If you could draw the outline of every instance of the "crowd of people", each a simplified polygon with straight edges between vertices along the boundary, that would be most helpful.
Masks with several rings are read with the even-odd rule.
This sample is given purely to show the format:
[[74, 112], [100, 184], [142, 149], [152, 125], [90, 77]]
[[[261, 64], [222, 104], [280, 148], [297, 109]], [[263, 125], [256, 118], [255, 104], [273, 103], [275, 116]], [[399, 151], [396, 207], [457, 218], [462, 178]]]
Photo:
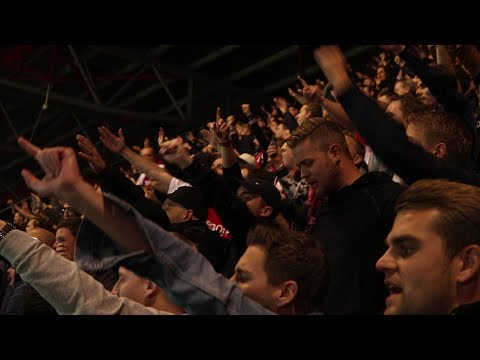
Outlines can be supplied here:
[[[480, 48], [474, 45], [381, 45], [378, 57], [356, 69], [350, 66], [338, 46], [316, 46], [312, 54], [327, 81], [308, 82], [301, 77], [288, 89], [291, 99], [276, 96], [271, 107], [244, 103], [236, 114], [223, 114], [221, 108], [212, 109], [212, 120], [201, 130], [177, 135], [160, 128], [158, 134], [147, 134], [142, 148], [129, 143], [122, 129], [98, 128], [98, 135], [104, 147], [124, 160], [119, 164], [108, 164], [90, 138], [78, 134], [76, 149], [63, 147], [41, 148], [20, 136], [18, 145], [38, 162], [45, 173], [42, 179], [23, 169], [22, 176], [33, 194], [28, 201], [9, 200], [13, 219], [0, 219], [0, 314], [96, 314], [109, 315], [228, 314], [331, 315], [344, 314], [427, 315], [476, 314], [480, 309], [480, 154], [479, 110]], [[77, 162], [86, 160], [95, 174], [93, 181], [83, 179]]]

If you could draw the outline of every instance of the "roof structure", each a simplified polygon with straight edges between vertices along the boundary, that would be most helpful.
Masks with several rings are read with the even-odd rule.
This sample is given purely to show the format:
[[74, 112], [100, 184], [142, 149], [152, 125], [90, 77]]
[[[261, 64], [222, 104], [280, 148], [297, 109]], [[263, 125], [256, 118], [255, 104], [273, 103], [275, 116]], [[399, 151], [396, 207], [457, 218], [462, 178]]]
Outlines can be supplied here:
[[[321, 75], [308, 46], [276, 44], [235, 45], [184, 44], [180, 45], [137, 45], [129, 46], [61, 45], [0, 46], [0, 212], [8, 198], [19, 200], [28, 193], [20, 174], [22, 168], [39, 169], [37, 165], [22, 152], [16, 143], [16, 138], [21, 134], [40, 146], [75, 146], [75, 134], [83, 133], [99, 145], [97, 127], [105, 124], [115, 131], [122, 127], [129, 143], [140, 145], [147, 134], [154, 135], [160, 126], [172, 132], [180, 132], [191, 129], [198, 129], [214, 119], [216, 107], [220, 106], [227, 113], [239, 111], [241, 103], [270, 104], [275, 95], [287, 96], [287, 88], [295, 84], [297, 75], [301, 74], [311, 81]], [[353, 59], [372, 54], [371, 46], [344, 46], [347, 55]], [[82, 170], [89, 168], [85, 162], [81, 161]]]

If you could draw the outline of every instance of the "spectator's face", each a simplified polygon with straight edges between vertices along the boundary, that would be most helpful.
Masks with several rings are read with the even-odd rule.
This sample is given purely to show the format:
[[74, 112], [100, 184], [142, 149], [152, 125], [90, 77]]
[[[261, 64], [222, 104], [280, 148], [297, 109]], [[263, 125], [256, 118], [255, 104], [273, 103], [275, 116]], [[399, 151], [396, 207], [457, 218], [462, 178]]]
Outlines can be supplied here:
[[239, 134], [242, 136], [246, 136], [250, 135], [250, 131], [249, 126], [245, 125], [241, 125], [243, 126], [240, 126], [240, 129]]
[[77, 215], [73, 209], [71, 208], [69, 204], [64, 204], [64, 206], [62, 210], [63, 211], [63, 215], [64, 219], [70, 219], [76, 217], [77, 217]]
[[296, 118], [298, 124], [300, 125], [311, 115], [307, 105], [303, 105], [300, 110], [300, 111], [295, 118]]
[[281, 139], [285, 140], [289, 138], [290, 137], [290, 133], [287, 127], [286, 127], [283, 123], [278, 125], [275, 132], [274, 133], [274, 137], [277, 139]]
[[420, 84], [416, 92], [417, 95], [422, 102], [426, 105], [433, 105], [437, 103], [436, 99], [435, 98], [431, 93], [429, 89], [429, 88], [422, 84]]
[[72, 261], [74, 260], [74, 256], [76, 240], [75, 236], [71, 232], [68, 228], [63, 227], [57, 229], [56, 234], [56, 240], [54, 246], [55, 251], [59, 254]]
[[147, 287], [148, 280], [140, 277], [133, 272], [123, 267], [120, 267], [118, 272], [119, 278], [117, 282], [112, 290], [112, 294], [121, 297], [125, 297], [131, 300], [141, 304], [145, 305], [145, 299]]
[[377, 70], [377, 79], [381, 81], [383, 81], [387, 79], [387, 74], [385, 70], [385, 68], [381, 67], [380, 66]]
[[266, 207], [272, 209], [266, 206], [262, 198], [259, 194], [254, 194], [241, 185], [237, 191], [237, 196], [247, 207], [251, 214], [257, 217], [265, 217], [270, 215], [272, 211], [267, 211]]
[[309, 137], [296, 146], [293, 150], [293, 155], [297, 164], [300, 168], [302, 177], [314, 188], [318, 196], [327, 195], [334, 189], [335, 174], [336, 172], [334, 163], [332, 161], [325, 152], [316, 149], [316, 148]]
[[408, 93], [410, 90], [406, 83], [402, 81], [397, 81], [399, 82], [396, 82], [394, 87], [394, 91], [397, 95], [402, 96]]
[[14, 215], [13, 220], [15, 223], [16, 224], [20, 226], [23, 226], [25, 222], [25, 218], [19, 213], [17, 211]]
[[282, 160], [285, 167], [290, 170], [296, 168], [296, 164], [295, 160], [293, 156], [293, 153], [291, 149], [287, 144], [288, 143], [284, 143], [281, 148], [280, 152], [282, 156]]
[[447, 314], [455, 307], [456, 279], [456, 256], [452, 260], [446, 255], [445, 241], [436, 231], [436, 223], [439, 213], [435, 208], [425, 210], [403, 210], [398, 213], [386, 241], [388, 249], [378, 261], [376, 267], [385, 274], [385, 283], [389, 292], [385, 302], [386, 306], [385, 315]]
[[292, 106], [290, 106], [289, 108], [288, 106], [288, 111], [291, 115], [291, 116], [295, 118], [296, 116], [299, 112], [300, 111], [296, 108]]
[[266, 254], [265, 250], [258, 246], [249, 246], [238, 262], [235, 269], [235, 273], [230, 280], [235, 282], [242, 290], [246, 296], [254, 300], [266, 308], [274, 312], [278, 311], [275, 299], [281, 292], [281, 288], [270, 285], [268, 281], [268, 276], [265, 270]]

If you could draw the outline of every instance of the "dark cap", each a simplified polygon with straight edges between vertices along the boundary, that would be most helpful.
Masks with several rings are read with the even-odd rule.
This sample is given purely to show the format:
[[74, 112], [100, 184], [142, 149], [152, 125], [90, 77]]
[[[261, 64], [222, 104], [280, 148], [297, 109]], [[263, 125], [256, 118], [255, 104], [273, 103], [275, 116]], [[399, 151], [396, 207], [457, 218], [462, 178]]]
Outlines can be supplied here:
[[188, 210], [192, 210], [195, 217], [202, 221], [206, 221], [208, 214], [208, 205], [206, 200], [203, 194], [199, 189], [186, 186], [184, 186], [179, 188], [171, 194], [167, 195], [167, 199], [168, 199], [179, 204]]
[[244, 187], [249, 191], [254, 194], [260, 195], [267, 205], [272, 206], [273, 210], [272, 216], [276, 216], [281, 209], [282, 206], [280, 193], [276, 187], [269, 181], [262, 179], [257, 178], [253, 178], [242, 182], [239, 184]]

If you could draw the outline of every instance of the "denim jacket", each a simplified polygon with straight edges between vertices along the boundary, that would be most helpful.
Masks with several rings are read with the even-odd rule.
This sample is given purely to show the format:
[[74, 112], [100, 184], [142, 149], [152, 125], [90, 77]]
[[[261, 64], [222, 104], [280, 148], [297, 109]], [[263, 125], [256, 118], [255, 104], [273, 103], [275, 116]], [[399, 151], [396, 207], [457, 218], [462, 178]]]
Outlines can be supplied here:
[[256, 302], [245, 296], [240, 288], [234, 283], [215, 271], [209, 262], [199, 253], [195, 251], [188, 245], [175, 237], [158, 225], [144, 217], [130, 205], [110, 194], [104, 193], [105, 197], [131, 214], [145, 236], [152, 250], [148, 253], [127, 253], [111, 240], [104, 237], [99, 245], [97, 239], [80, 235], [83, 229], [82, 225], [77, 241], [76, 261], [82, 264], [85, 269], [98, 270], [115, 266], [120, 264], [133, 270], [141, 276], [149, 278], [162, 287], [175, 302], [185, 308], [188, 314], [214, 315], [212, 314], [245, 315], [275, 314]]

